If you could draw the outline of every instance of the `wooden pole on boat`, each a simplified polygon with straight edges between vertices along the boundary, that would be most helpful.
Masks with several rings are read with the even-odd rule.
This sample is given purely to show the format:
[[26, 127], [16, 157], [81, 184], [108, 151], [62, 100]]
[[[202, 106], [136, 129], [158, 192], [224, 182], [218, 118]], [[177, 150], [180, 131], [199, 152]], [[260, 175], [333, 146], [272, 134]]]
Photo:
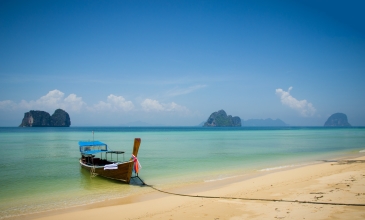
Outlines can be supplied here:
[[133, 154], [136, 158], [139, 150], [139, 148], [141, 141], [141, 139], [139, 138], [135, 138], [134, 142], [133, 153]]

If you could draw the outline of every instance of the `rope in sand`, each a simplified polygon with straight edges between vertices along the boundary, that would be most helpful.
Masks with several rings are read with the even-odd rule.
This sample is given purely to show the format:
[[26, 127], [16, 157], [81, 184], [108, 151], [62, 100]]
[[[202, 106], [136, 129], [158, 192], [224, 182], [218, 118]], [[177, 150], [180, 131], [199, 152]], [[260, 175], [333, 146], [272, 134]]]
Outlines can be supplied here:
[[275, 199], [255, 198], [234, 197], [216, 196], [211, 196], [193, 195], [183, 194], [170, 192], [159, 189], [154, 187], [154, 186], [146, 184], [143, 180], [136, 176], [142, 183], [144, 185], [162, 193], [179, 196], [190, 197], [198, 198], [217, 199], [230, 199], [243, 200], [256, 201], [277, 202], [297, 203], [312, 204], [328, 205], [347, 206], [365, 206], [365, 204], [341, 203], [329, 202], [323, 202], [307, 201], [293, 200]]

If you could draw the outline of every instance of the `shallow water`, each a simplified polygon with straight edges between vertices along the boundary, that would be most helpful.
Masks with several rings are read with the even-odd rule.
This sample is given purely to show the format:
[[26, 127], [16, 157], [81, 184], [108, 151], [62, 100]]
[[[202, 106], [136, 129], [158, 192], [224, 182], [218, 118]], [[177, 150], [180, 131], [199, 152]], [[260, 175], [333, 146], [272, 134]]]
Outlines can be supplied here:
[[141, 176], [145, 182], [161, 187], [184, 184], [194, 182], [204, 182], [215, 181], [255, 171], [261, 172], [309, 163], [357, 153], [365, 150], [365, 128], [333, 128], [311, 127], [259, 128], [211, 128], [189, 127], [148, 127], [134, 128], [102, 127], [73, 127], [69, 128], [0, 128], [0, 150], [2, 157], [0, 161], [0, 218], [55, 209], [64, 208], [123, 197], [133, 194], [143, 193], [151, 189], [125, 184], [99, 177], [91, 178], [88, 172], [80, 168], [78, 161], [79, 155], [78, 140], [92, 140], [94, 131], [94, 139], [107, 143], [110, 149], [126, 151], [125, 158], [130, 159], [134, 137], [140, 137], [142, 141], [138, 157], [142, 165]]

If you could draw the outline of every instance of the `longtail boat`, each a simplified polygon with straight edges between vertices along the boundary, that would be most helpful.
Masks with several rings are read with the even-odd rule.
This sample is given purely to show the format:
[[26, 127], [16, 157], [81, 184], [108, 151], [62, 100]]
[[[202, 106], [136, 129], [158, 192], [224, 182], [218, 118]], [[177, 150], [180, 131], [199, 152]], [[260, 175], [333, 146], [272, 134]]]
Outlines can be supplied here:
[[141, 140], [140, 138], [135, 138], [134, 142], [132, 158], [127, 161], [124, 161], [124, 151], [112, 151], [108, 150], [108, 145], [100, 141], [79, 141], [79, 147], [81, 155], [79, 162], [82, 168], [84, 168], [90, 171], [92, 175], [96, 176], [97, 175], [104, 177], [121, 181], [129, 184], [132, 177], [133, 169], [136, 176], [138, 176], [138, 171], [140, 167], [137, 157]]

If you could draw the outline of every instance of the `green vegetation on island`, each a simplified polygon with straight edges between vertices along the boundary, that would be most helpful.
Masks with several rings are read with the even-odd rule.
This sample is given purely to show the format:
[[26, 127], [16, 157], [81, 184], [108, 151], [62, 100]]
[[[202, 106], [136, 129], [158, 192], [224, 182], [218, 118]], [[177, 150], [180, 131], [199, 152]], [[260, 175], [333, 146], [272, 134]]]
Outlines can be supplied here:
[[20, 123], [19, 127], [70, 127], [71, 123], [69, 115], [67, 112], [61, 109], [57, 109], [51, 117], [48, 112], [36, 110], [32, 110], [28, 112], [24, 113], [24, 117], [21, 124]]
[[326, 127], [351, 127], [351, 124], [348, 122], [347, 115], [343, 113], [334, 113], [336, 114], [332, 114], [327, 120], [324, 125]]
[[233, 117], [231, 115], [227, 115], [225, 111], [224, 110], [220, 110], [217, 112], [212, 113], [208, 119], [204, 124], [203, 127], [241, 127], [241, 121], [240, 117], [237, 116]]

